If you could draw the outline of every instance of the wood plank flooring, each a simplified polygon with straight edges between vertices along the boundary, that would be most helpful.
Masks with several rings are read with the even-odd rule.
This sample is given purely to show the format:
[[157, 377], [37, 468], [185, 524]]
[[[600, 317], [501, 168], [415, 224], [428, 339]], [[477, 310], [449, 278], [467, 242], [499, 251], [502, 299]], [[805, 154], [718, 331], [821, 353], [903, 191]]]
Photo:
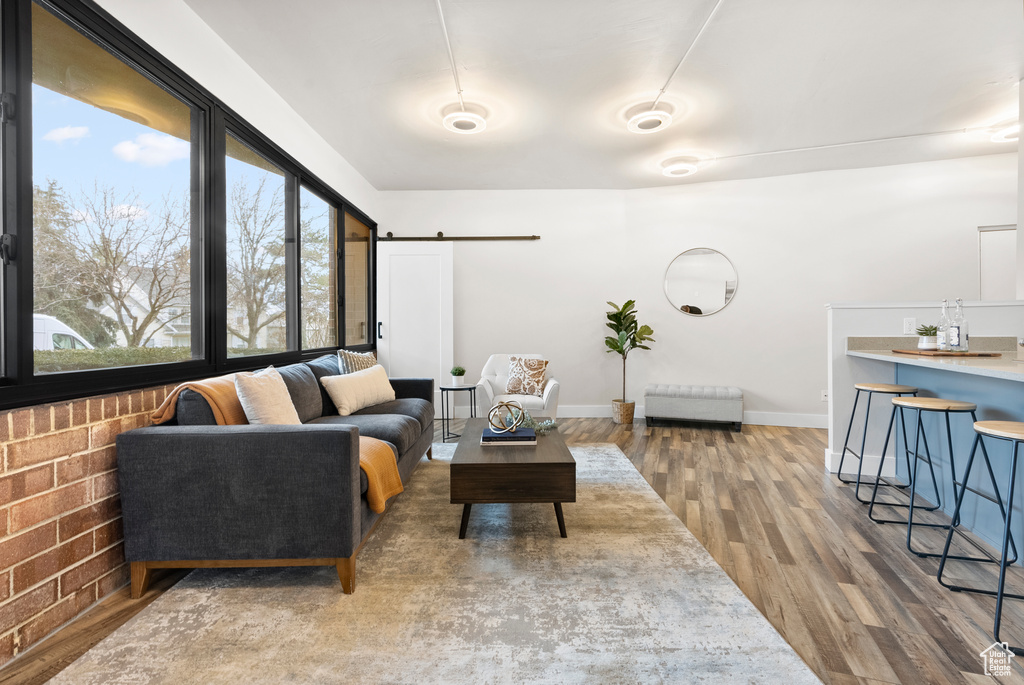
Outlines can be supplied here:
[[[568, 445], [609, 442], [617, 444], [728, 574], [825, 683], [939, 683], [943, 684], [1024, 683], [1024, 668], [1014, 663], [1012, 676], [999, 679], [985, 676], [978, 654], [990, 644], [994, 601], [988, 597], [946, 591], [935, 581], [936, 560], [919, 558], [905, 550], [906, 527], [868, 522], [865, 507], [854, 500], [851, 487], [840, 485], [824, 471], [825, 430], [748, 426], [739, 434], [711, 424], [672, 424], [617, 426], [608, 419], [565, 419], [560, 427]], [[182, 578], [182, 572], [162, 576], [142, 600], [132, 602], [124, 589], [0, 671], [0, 685], [44, 682]], [[1024, 601], [1004, 604], [1003, 639], [1024, 645]], [[955, 577], [974, 583], [995, 583], [991, 566], [960, 564], [951, 568]], [[926, 530], [914, 544], [941, 547], [942, 535]], [[1024, 590], [1024, 574], [1017, 568], [1007, 584]]]

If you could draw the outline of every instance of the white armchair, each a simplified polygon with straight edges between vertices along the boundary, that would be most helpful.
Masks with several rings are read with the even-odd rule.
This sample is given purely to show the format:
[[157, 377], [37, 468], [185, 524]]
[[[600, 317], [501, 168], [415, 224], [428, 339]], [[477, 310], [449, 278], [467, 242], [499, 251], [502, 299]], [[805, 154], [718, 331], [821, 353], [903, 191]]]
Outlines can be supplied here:
[[[505, 394], [509, 375], [509, 354], [496, 354], [490, 356], [483, 368], [481, 378], [478, 382], [476, 395], [478, 408], [478, 416], [485, 417], [490, 408], [498, 402], [513, 400], [519, 402], [531, 415], [555, 419], [557, 414], [559, 387], [558, 381], [550, 377], [546, 379], [543, 396]], [[536, 359], [543, 359], [543, 355], [531, 354], [519, 354], [514, 356]]]

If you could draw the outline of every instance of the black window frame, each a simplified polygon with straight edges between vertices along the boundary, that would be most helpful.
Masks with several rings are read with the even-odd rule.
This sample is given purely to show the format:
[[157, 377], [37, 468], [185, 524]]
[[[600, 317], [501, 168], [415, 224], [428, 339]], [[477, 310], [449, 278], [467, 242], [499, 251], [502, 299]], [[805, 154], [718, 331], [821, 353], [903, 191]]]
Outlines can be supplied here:
[[[198, 202], [198, 230], [193, 230], [193, 347], [202, 357], [181, 362], [35, 375], [33, 355], [32, 208], [32, 87], [31, 0], [3, 0], [0, 10], [0, 85], [4, 106], [0, 145], [0, 168], [3, 190], [3, 233], [13, 235], [18, 251], [10, 266], [4, 267], [0, 310], [0, 410], [176, 383], [226, 373], [311, 359], [344, 346], [344, 241], [337, 246], [338, 346], [302, 350], [300, 343], [301, 308], [299, 279], [298, 192], [303, 184], [342, 213], [349, 212], [371, 228], [371, 272], [376, 258], [377, 224], [276, 144], [90, 0], [38, 0], [43, 5], [112, 50], [128, 64], [196, 108], [199, 155], [193, 155], [193, 199]], [[287, 196], [286, 275], [288, 281], [287, 352], [227, 359], [225, 135], [228, 131], [285, 171]], [[375, 283], [371, 276], [371, 311], [375, 318]], [[375, 343], [349, 347], [358, 350], [376, 349]]]

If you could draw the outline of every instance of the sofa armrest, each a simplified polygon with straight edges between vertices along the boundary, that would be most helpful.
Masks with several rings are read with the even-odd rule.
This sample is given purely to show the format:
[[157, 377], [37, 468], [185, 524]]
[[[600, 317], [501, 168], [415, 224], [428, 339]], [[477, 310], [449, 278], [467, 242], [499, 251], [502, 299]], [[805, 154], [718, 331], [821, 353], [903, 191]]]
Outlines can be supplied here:
[[433, 404], [434, 400], [434, 386], [432, 378], [391, 378], [389, 380], [396, 394], [396, 399], [411, 398], [419, 398], [427, 400]]
[[495, 402], [495, 395], [492, 384], [487, 378], [482, 377], [477, 383], [476, 397], [477, 401], [478, 416], [486, 417], [488, 412]]
[[121, 494], [126, 558], [130, 561], [157, 561], [219, 559], [275, 559], [352, 557], [361, 538], [358, 431], [353, 425], [313, 425], [285, 426], [157, 426], [129, 431], [117, 436], [118, 476]]

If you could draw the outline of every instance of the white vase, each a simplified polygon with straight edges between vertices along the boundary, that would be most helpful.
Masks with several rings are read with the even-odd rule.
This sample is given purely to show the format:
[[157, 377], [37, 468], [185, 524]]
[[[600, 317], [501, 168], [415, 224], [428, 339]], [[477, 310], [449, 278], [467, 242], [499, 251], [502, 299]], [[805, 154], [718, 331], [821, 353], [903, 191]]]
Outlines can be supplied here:
[[919, 336], [917, 348], [923, 350], [938, 350], [937, 336]]
[[464, 376], [451, 376], [451, 382], [452, 386], [462, 386], [464, 383]]

